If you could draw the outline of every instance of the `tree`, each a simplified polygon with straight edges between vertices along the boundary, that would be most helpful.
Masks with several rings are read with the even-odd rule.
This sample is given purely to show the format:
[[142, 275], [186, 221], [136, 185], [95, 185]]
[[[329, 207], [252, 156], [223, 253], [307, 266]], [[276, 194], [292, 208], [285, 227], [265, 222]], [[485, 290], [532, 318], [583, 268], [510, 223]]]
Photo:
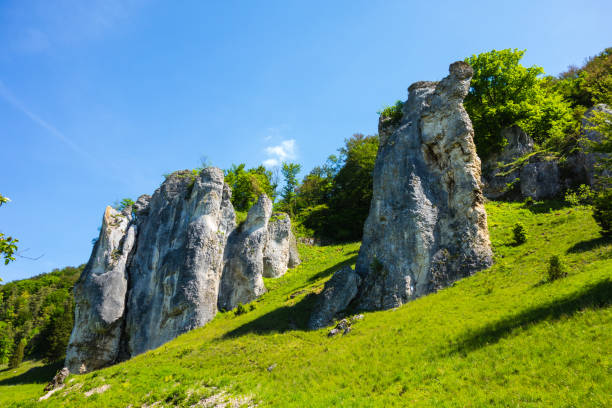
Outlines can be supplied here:
[[365, 136], [361, 134], [355, 134], [350, 138], [345, 140], [345, 146], [340, 149], [341, 158], [343, 165], [335, 177], [329, 204], [329, 224], [326, 235], [342, 240], [360, 240], [363, 230], [363, 225], [369, 212], [373, 189], [373, 173], [379, 142], [378, 135]]
[[18, 368], [22, 361], [23, 361], [26, 341], [23, 337], [16, 344], [13, 352], [9, 361], [9, 368]]
[[[14, 254], [17, 250], [17, 244], [18, 240], [10, 236], [6, 236], [2, 233], [0, 233], [0, 256], [4, 257], [4, 262], [6, 266], [8, 263], [15, 260]], [[0, 207], [11, 200], [7, 197], [5, 197], [0, 194]]]
[[239, 165], [234, 165], [229, 169], [225, 171], [225, 181], [232, 189], [232, 196], [231, 201], [237, 211], [247, 211], [257, 200], [260, 195], [264, 192], [273, 201], [276, 195], [276, 185], [272, 182], [273, 174], [263, 166], [260, 166], [246, 170], [244, 163]]
[[539, 66], [525, 67], [519, 63], [525, 51], [507, 49], [499, 51], [494, 50], [469, 57], [464, 60], [473, 67], [474, 73], [469, 92], [464, 101], [464, 105], [474, 127], [475, 141], [479, 155], [484, 158], [501, 150], [506, 142], [501, 135], [501, 129], [517, 124], [521, 127], [541, 145], [554, 145], [558, 150], [563, 143], [567, 133], [573, 133], [577, 125], [570, 106], [563, 98], [550, 87], [545, 86], [545, 81], [539, 77], [544, 71]]
[[298, 210], [327, 203], [329, 201], [334, 184], [334, 179], [340, 168], [340, 159], [334, 155], [330, 155], [324, 165], [315, 167], [309, 174], [305, 176], [302, 182], [296, 189], [296, 209]]
[[297, 176], [301, 169], [301, 165], [297, 163], [283, 162], [282, 164], [281, 171], [285, 182], [282, 192], [282, 200], [283, 208], [289, 212], [293, 217], [295, 208], [296, 189], [298, 185]]
[[609, 175], [612, 174], [612, 115], [604, 111], [593, 111], [592, 116], [588, 118], [590, 123], [588, 126], [589, 130], [593, 130], [599, 133], [602, 138], [598, 141], [591, 141], [589, 144], [592, 151], [607, 154], [600, 158], [599, 162], [600, 170], [600, 175], [597, 181], [597, 185], [600, 189], [594, 200], [593, 211], [593, 217], [600, 227], [602, 235], [607, 236], [612, 236], [612, 177]]

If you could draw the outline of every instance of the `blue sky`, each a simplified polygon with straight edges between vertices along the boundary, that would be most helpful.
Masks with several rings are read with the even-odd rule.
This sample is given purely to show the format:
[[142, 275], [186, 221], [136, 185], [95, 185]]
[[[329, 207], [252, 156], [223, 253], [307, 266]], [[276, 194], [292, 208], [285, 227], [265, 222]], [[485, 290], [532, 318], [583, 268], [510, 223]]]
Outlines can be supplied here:
[[0, 265], [0, 277], [6, 281], [23, 278], [68, 265], [86, 263], [105, 207], [122, 198], [152, 193], [162, 180], [162, 174], [199, 165], [203, 155], [214, 165], [226, 169], [233, 163], [273, 165], [281, 159], [300, 162], [306, 172], [337, 150], [352, 133], [376, 133], [378, 109], [406, 96], [407, 86], [418, 80], [437, 80], [446, 75], [449, 63], [491, 49], [515, 48], [528, 49], [523, 64], [543, 66], [547, 73], [556, 74], [612, 45], [611, 1], [414, 2], [406, 1], [172, 1], [58, 0], [54, 1], [4, 0], [0, 4], [0, 192], [13, 200], [0, 209], [0, 231], [20, 239], [20, 257], [8, 266]]

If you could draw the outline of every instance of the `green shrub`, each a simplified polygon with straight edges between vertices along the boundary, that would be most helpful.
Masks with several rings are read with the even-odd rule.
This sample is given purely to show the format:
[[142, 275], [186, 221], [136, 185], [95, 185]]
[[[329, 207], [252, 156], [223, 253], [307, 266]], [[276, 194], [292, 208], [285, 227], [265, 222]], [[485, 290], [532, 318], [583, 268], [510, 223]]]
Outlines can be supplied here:
[[531, 196], [527, 196], [524, 200], [524, 205], [526, 206], [530, 206], [534, 204], [534, 200]]
[[525, 243], [527, 239], [527, 235], [526, 230], [523, 224], [521, 223], [516, 223], [513, 229], [513, 234], [515, 242], [520, 245], [521, 244]]
[[567, 268], [563, 261], [558, 255], [555, 255], [550, 258], [549, 262], [548, 273], [548, 280], [553, 281], [563, 277], [567, 276]]
[[394, 123], [397, 123], [401, 120], [403, 103], [402, 101], [398, 100], [394, 105], [385, 107], [381, 110], [377, 112], [382, 118], [391, 118]]
[[577, 189], [573, 190], [568, 190], [564, 196], [565, 201], [574, 206], [581, 205], [587, 205], [591, 204], [593, 200], [594, 194], [590, 187], [587, 185], [581, 184]]
[[612, 236], [612, 188], [609, 188], [598, 194], [594, 201], [593, 213], [593, 217], [601, 229], [601, 234], [604, 236]]
[[241, 303], [239, 303], [234, 311], [234, 313], [236, 316], [241, 315], [247, 313], [247, 310], [245, 306]]

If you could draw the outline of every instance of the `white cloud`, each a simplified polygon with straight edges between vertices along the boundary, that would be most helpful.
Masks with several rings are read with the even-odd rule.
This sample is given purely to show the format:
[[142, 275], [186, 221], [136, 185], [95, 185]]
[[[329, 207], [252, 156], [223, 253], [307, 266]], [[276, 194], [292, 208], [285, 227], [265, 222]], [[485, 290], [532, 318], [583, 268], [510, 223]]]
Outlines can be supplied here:
[[273, 158], [272, 158], [264, 161], [263, 164], [265, 167], [274, 167], [279, 165], [280, 164], [278, 160]]
[[297, 155], [297, 150], [296, 141], [293, 139], [282, 141], [279, 145], [266, 147], [265, 150], [266, 154], [270, 157], [263, 162], [264, 166], [271, 167], [277, 166], [284, 161], [295, 159]]

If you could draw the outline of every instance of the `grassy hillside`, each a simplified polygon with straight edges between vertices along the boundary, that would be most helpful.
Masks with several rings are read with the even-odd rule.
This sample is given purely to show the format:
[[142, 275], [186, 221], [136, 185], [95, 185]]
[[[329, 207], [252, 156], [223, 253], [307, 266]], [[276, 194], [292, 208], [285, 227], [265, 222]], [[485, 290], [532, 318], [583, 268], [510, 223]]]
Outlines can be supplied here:
[[[231, 397], [239, 402], [264, 406], [324, 407], [335, 406], [469, 406], [473, 407], [516, 406], [612, 407], [612, 242], [601, 239], [588, 208], [570, 208], [542, 202], [527, 208], [520, 204], [488, 203], [487, 210], [497, 264], [438, 293], [420, 299], [395, 310], [367, 313], [348, 335], [327, 338], [327, 330], [304, 331], [314, 295], [341, 264], [354, 264], [359, 244], [318, 247], [299, 247], [304, 263], [280, 279], [266, 281], [269, 292], [254, 303], [255, 309], [239, 316], [231, 312], [221, 313], [206, 327], [187, 333], [166, 345], [124, 363], [82, 376], [72, 376], [67, 386], [42, 403], [35, 402], [42, 394], [42, 380], [54, 367], [41, 367], [34, 363], [14, 371], [0, 371], [0, 406], [117, 406], [190, 406], [206, 398], [213, 405]], [[569, 267], [568, 277], [552, 282], [545, 281], [548, 258], [559, 254]], [[511, 229], [518, 220], [526, 226], [528, 237], [526, 244], [514, 245]]]

